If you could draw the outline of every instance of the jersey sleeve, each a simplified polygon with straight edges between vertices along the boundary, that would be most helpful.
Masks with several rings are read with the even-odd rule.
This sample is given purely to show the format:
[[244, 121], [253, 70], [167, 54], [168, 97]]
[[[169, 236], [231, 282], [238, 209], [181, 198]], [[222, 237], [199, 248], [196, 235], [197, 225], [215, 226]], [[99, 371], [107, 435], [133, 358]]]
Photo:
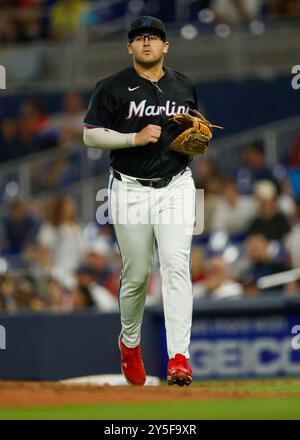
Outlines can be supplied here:
[[83, 122], [84, 126], [89, 128], [98, 127], [107, 128], [111, 128], [113, 120], [113, 98], [107, 81], [99, 81], [96, 86], [91, 97], [86, 115]]

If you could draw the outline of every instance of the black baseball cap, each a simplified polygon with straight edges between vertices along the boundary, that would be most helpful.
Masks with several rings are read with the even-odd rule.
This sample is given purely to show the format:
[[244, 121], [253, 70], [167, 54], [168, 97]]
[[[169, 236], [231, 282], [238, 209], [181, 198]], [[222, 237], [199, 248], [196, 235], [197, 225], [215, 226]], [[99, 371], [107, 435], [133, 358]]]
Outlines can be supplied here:
[[140, 31], [151, 31], [160, 34], [163, 40], [167, 39], [166, 38], [166, 30], [163, 22], [159, 19], [155, 17], [147, 16], [141, 16], [132, 22], [128, 33], [128, 37], [130, 40], [140, 33]]

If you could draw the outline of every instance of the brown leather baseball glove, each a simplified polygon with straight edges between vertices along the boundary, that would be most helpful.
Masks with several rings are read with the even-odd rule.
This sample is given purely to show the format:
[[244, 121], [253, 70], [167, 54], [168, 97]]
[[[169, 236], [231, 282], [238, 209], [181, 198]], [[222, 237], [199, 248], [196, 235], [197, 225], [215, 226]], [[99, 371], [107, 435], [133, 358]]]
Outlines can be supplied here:
[[211, 124], [201, 113], [196, 110], [189, 110], [195, 114], [195, 116], [188, 113], [182, 113], [176, 114], [170, 119], [181, 125], [184, 131], [175, 138], [170, 145], [170, 148], [177, 152], [191, 156], [194, 156], [205, 153], [212, 138], [212, 128], [218, 128], [222, 129], [223, 127]]

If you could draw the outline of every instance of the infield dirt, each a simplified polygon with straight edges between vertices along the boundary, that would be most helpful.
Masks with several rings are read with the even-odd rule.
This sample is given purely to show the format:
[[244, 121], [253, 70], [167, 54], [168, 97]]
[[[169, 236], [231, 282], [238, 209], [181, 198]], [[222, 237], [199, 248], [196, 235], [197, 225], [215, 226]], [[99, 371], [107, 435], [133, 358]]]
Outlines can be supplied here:
[[[102, 386], [88, 385], [68, 385], [55, 382], [4, 381], [0, 381], [0, 408], [4, 408], [65, 405], [73, 404], [120, 403], [159, 402], [176, 401], [213, 400], [276, 397], [300, 397], [299, 387], [295, 387], [295, 391], [279, 390], [274, 380], [274, 390], [257, 390], [253, 385], [252, 381], [207, 382], [203, 383], [199, 382], [193, 384], [189, 387], [182, 387], [163, 385], [151, 387], [113, 386], [106, 385]], [[272, 388], [272, 381], [268, 381], [264, 383]]]

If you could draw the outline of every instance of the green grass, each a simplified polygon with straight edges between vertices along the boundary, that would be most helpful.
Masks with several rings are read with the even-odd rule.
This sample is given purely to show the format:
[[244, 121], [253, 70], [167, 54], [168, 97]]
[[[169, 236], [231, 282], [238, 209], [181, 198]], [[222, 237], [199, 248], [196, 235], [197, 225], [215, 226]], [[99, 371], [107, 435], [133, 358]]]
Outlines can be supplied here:
[[166, 419], [175, 420], [232, 420], [236, 419], [265, 420], [285, 420], [289, 419], [300, 420], [300, 398], [279, 398], [263, 399], [236, 399], [228, 401], [204, 401], [187, 403], [185, 402], [179, 402], [152, 404], [147, 403], [143, 404], [111, 404], [59, 407], [27, 408], [0, 410], [0, 419], [3, 420], [60, 420], [64, 419], [71, 420], [138, 420], [142, 419], [149, 420], [162, 420]]
[[199, 387], [202, 389], [215, 390], [219, 391], [223, 390], [227, 392], [236, 392], [259, 393], [266, 393], [270, 392], [275, 393], [300, 393], [300, 379], [296, 378], [280, 379], [282, 378], [276, 379], [248, 379], [247, 380], [239, 379], [234, 381], [230, 380], [226, 380], [203, 382], [198, 382], [193, 384], [193, 386]]

